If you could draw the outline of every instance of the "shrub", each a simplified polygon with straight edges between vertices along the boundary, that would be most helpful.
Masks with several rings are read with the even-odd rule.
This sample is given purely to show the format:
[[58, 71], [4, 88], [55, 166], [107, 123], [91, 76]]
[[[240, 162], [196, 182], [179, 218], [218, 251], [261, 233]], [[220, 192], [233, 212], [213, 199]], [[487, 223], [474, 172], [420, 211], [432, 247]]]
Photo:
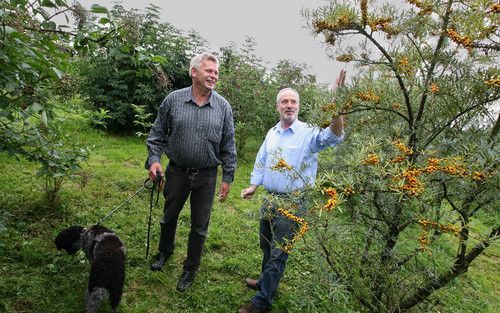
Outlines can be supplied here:
[[[476, 1], [473, 7], [454, 1], [410, 1], [401, 7], [386, 3], [361, 1], [357, 8], [340, 1], [332, 1], [330, 6], [306, 13], [314, 32], [324, 35], [328, 44], [336, 46], [341, 61], [358, 63], [367, 67], [353, 81], [350, 87], [340, 91], [333, 103], [327, 103], [317, 111], [318, 120], [342, 113], [348, 121], [346, 143], [323, 163], [318, 188], [309, 194], [317, 203], [310, 218], [319, 266], [324, 266], [337, 284], [330, 287], [338, 289], [338, 282], [348, 291], [351, 301], [363, 312], [406, 312], [417, 306], [425, 307], [425, 303], [433, 294], [467, 271], [473, 262], [499, 237], [498, 214], [494, 214], [498, 185], [497, 141], [499, 116], [494, 109], [499, 97], [497, 64], [499, 47], [495, 39], [493, 3]], [[475, 222], [476, 217], [484, 221], [482, 226]], [[326, 187], [337, 191], [327, 193]]]

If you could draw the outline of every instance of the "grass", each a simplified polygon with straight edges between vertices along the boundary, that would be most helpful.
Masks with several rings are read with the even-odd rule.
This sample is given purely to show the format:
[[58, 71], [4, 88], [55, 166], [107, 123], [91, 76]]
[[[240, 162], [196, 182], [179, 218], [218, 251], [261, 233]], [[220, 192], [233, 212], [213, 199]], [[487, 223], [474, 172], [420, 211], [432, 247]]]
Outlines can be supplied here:
[[[0, 312], [82, 312], [89, 265], [82, 252], [73, 257], [56, 250], [53, 241], [59, 230], [73, 224], [92, 225], [140, 188], [147, 174], [143, 167], [146, 151], [143, 139], [105, 135], [97, 131], [87, 129], [78, 122], [67, 121], [72, 140], [95, 146], [91, 156], [75, 179], [66, 182], [60, 194], [58, 206], [48, 208], [44, 205], [41, 179], [35, 176], [36, 166], [23, 160], [18, 161], [0, 153]], [[180, 216], [176, 243], [176, 251], [162, 272], [149, 271], [150, 260], [145, 260], [149, 193], [145, 189], [103, 223], [118, 233], [127, 246], [127, 274], [120, 312], [235, 312], [245, 302], [249, 301], [254, 294], [242, 284], [245, 277], [258, 277], [261, 257], [258, 245], [258, 217], [259, 199], [243, 200], [239, 197], [240, 190], [247, 187], [253, 161], [240, 160], [229, 197], [224, 203], [215, 202], [201, 267], [193, 287], [184, 293], [177, 292], [175, 288], [182, 269], [189, 229], [189, 209], [185, 208]], [[497, 245], [472, 265], [469, 272], [438, 293], [440, 301], [434, 305], [435, 312], [495, 312], [499, 305], [499, 250]], [[346, 296], [341, 289], [330, 291], [321, 290], [310, 278], [307, 262], [298, 255], [293, 253], [280, 287], [272, 312], [356, 312], [350, 308]], [[151, 239], [150, 256], [156, 252], [159, 233], [159, 221], [162, 210], [161, 206], [154, 209]], [[110, 306], [106, 305], [99, 312], [108, 312]]]

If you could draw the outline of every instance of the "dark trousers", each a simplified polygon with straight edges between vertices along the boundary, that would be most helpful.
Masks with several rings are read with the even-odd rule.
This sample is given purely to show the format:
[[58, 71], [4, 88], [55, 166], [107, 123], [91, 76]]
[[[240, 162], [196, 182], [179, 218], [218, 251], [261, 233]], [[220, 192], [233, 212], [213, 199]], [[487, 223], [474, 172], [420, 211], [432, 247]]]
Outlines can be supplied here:
[[[283, 250], [283, 246], [287, 241], [292, 239], [299, 227], [297, 223], [291, 220], [277, 212], [277, 207], [271, 202], [265, 200], [260, 210], [261, 216], [259, 228], [260, 234], [260, 247], [263, 253], [261, 277], [256, 281], [260, 289], [252, 300], [253, 304], [260, 309], [265, 309], [270, 308], [282, 277], [284, 273], [289, 254]], [[303, 203], [298, 202], [301, 206], [300, 212], [302, 211]]]
[[189, 195], [190, 198], [191, 220], [191, 227], [189, 237], [187, 253], [187, 257], [184, 263], [184, 271], [196, 271], [199, 267], [204, 243], [206, 239], [214, 196], [216, 184], [217, 172], [217, 168], [212, 168], [195, 173], [191, 173], [174, 167], [168, 166], [165, 174], [164, 195], [165, 199], [164, 214], [162, 220], [160, 221], [161, 231], [159, 246], [159, 251], [165, 253], [169, 254], [173, 252], [176, 229], [179, 215]]

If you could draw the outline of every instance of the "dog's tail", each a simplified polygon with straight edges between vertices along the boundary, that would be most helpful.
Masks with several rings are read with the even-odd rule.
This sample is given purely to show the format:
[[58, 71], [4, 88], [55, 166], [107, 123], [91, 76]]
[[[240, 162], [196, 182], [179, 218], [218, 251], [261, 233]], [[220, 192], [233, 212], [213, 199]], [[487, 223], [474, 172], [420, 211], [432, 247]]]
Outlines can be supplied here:
[[92, 289], [94, 290], [88, 290], [87, 288], [86, 299], [86, 309], [85, 313], [97, 313], [103, 301], [108, 297], [109, 297], [109, 293], [105, 288], [101, 287], [96, 287]]

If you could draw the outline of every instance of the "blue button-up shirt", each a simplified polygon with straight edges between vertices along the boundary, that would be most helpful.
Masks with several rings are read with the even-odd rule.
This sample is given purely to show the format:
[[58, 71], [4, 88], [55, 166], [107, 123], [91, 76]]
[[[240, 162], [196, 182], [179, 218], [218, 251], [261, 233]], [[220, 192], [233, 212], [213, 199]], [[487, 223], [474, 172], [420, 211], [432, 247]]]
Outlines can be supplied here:
[[[317, 172], [318, 158], [318, 153], [328, 147], [332, 147], [343, 141], [344, 134], [339, 137], [332, 133], [329, 127], [322, 129], [318, 128], [297, 120], [286, 130], [282, 130], [281, 122], [269, 130], [264, 141], [259, 150], [251, 177], [250, 183], [254, 185], [262, 185], [267, 191], [277, 193], [285, 193], [303, 189], [307, 186], [314, 184]], [[289, 165], [293, 167], [293, 170], [277, 170], [272, 168], [282, 159]]]

